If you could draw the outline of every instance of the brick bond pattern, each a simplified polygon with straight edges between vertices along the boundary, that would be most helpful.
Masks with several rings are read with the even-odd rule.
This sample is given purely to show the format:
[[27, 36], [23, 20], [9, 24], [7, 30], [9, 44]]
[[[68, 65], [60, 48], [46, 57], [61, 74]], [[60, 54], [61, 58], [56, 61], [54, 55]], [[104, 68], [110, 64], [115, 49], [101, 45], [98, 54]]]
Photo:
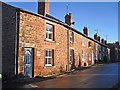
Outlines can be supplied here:
[[[84, 62], [85, 63], [88, 65], [86, 66], [91, 65], [95, 63], [92, 63], [92, 60], [89, 60], [89, 53], [92, 53], [93, 50], [94, 55], [94, 59], [96, 58], [95, 56], [96, 50], [95, 52], [96, 43], [93, 41], [73, 31], [74, 33], [74, 42], [69, 44], [68, 40], [69, 36], [69, 32], [68, 28], [64, 27], [64, 26], [51, 21], [49, 21], [40, 17], [24, 12], [20, 12], [20, 24], [19, 41], [19, 45], [18, 62], [18, 71], [19, 75], [20, 73], [24, 74], [24, 47], [33, 47], [34, 49], [34, 76], [41, 75], [45, 75], [50, 74], [57, 73], [61, 71], [65, 71], [66, 70], [66, 66], [68, 62], [69, 57], [68, 56], [69, 54], [68, 45], [70, 45], [70, 49], [74, 49], [74, 53], [75, 67], [82, 66], [84, 66]], [[54, 51], [54, 66], [48, 67], [45, 66], [45, 50], [48, 49], [53, 49]], [[46, 23], [50, 23], [50, 24], [54, 25], [55, 40], [51, 42], [50, 41], [46, 41], [45, 37], [46, 33]], [[82, 57], [81, 59], [83, 49], [85, 56], [85, 61], [82, 61]], [[83, 37], [85, 41], [85, 45], [83, 47], [82, 45], [82, 41]], [[88, 47], [88, 42], [90, 41], [91, 43], [91, 48]], [[99, 52], [100, 48], [98, 46], [98, 54]], [[69, 64], [69, 68], [71, 68], [71, 64]]]

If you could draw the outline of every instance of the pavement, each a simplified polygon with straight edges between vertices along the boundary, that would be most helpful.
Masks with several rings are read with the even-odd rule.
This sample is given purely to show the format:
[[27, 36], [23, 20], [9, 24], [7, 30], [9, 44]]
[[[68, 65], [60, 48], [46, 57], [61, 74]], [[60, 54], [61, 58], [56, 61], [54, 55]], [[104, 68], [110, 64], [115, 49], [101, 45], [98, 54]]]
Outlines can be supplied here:
[[17, 88], [118, 88], [120, 84], [119, 85], [120, 80], [119, 75], [120, 77], [119, 72], [120, 62], [115, 62], [117, 63], [101, 64], [93, 66], [90, 68], [82, 70], [77, 70], [70, 73], [68, 73], [61, 75], [51, 77], [43, 78], [38, 78], [28, 79], [30, 80], [26, 79], [22, 80], [18, 82], [14, 82], [7, 84], [9, 83], [4, 84], [6, 83], [3, 84], [3, 88], [12, 88], [10, 87]]

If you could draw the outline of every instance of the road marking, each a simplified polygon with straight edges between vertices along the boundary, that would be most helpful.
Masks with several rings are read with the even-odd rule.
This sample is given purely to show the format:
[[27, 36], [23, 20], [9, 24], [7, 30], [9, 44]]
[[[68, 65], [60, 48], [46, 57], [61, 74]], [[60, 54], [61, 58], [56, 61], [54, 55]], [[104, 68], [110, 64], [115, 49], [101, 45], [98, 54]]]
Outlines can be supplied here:
[[28, 85], [24, 85], [24, 88], [38, 88], [38, 86], [36, 85], [30, 84], [26, 84]]
[[39, 87], [37, 85], [29, 84], [31, 87], [35, 88]]
[[64, 74], [65, 75], [55, 76], [58, 77], [62, 77], [66, 75]]

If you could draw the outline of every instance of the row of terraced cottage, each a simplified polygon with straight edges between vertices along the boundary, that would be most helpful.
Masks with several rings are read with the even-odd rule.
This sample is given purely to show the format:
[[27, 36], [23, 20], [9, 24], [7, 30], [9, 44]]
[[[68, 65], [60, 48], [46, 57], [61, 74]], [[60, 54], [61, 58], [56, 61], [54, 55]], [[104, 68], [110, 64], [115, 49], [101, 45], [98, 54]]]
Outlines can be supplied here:
[[72, 13], [67, 14], [65, 17], [65, 22], [63, 22], [57, 19], [49, 14], [49, 2], [39, 2], [38, 5], [38, 14], [33, 13], [13, 6], [6, 4], [2, 2], [2, 7], [3, 35], [3, 46], [2, 65], [2, 69], [3, 79], [21, 75], [26, 76], [33, 77], [41, 75], [43, 76], [45, 75], [58, 73], [64, 71], [68, 71], [77, 67], [86, 66], [84, 67], [90, 66], [94, 64], [98, 61], [107, 59], [109, 62], [110, 58], [110, 50], [107, 46], [107, 41], [103, 39], [99, 39], [101, 37], [96, 34], [94, 35], [94, 39], [88, 36], [88, 28], [86, 27], [83, 28], [83, 33], [82, 33], [75, 29], [73, 27], [74, 22], [73, 21]]

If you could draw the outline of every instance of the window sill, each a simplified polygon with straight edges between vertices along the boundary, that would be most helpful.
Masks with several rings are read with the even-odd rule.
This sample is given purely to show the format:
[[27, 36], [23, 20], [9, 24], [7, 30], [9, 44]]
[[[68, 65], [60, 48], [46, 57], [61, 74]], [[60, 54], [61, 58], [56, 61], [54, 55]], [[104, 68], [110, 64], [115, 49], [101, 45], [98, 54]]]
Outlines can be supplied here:
[[91, 48], [91, 46], [88, 46], [88, 48]]
[[88, 60], [91, 61], [91, 59]]
[[82, 59], [83, 63], [85, 60], [86, 59]]
[[51, 39], [45, 39], [45, 41], [55, 43], [53, 42], [56, 42]]
[[45, 64], [45, 66], [49, 67], [53, 65], [51, 64]]
[[85, 47], [85, 45], [82, 45], [82, 47]]

